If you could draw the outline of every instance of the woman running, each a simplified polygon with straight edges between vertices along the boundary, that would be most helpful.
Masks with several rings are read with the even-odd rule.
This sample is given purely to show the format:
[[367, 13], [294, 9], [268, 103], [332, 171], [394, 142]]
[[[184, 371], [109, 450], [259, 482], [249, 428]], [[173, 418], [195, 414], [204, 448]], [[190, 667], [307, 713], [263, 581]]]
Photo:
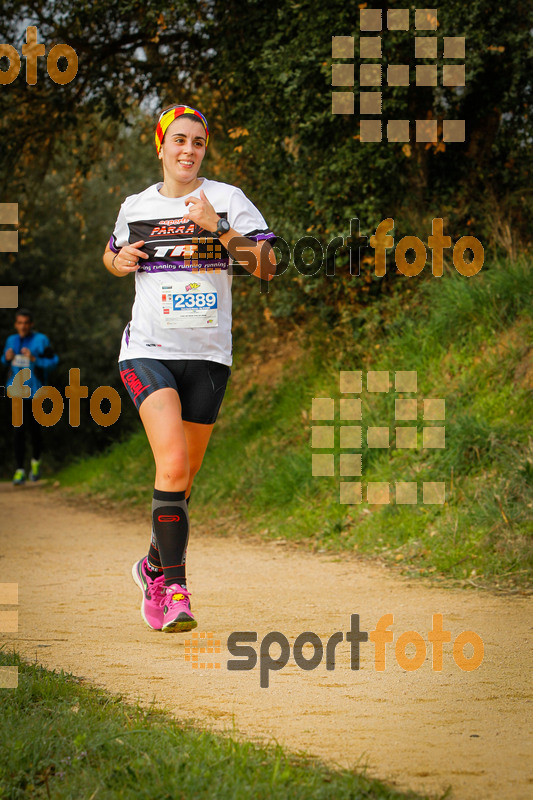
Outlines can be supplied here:
[[156, 470], [152, 506], [152, 537], [147, 556], [134, 563], [132, 574], [143, 595], [141, 606], [142, 619], [154, 630], [187, 631], [198, 626], [191, 610], [185, 567], [189, 531], [188, 502], [193, 480], [201, 465], [225, 391], [232, 361], [231, 328], [231, 262], [237, 259], [250, 274], [269, 280], [275, 272], [276, 262], [272, 247], [275, 237], [258, 210], [238, 187], [198, 176], [209, 140], [208, 123], [203, 115], [191, 106], [175, 105], [161, 112], [155, 134], [156, 149], [163, 168], [163, 181], [129, 197], [122, 204], [113, 233], [104, 253], [104, 264], [112, 274], [123, 278], [134, 271], [136, 291], [131, 320], [124, 330], [119, 357], [121, 379], [138, 410], [154, 456]]

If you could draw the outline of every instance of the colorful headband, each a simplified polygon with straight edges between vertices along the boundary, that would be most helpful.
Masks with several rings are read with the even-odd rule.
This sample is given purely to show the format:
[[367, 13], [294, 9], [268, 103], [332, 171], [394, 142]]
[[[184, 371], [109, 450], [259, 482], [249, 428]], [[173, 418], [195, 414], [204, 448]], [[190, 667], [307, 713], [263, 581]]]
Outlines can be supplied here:
[[184, 105], [179, 105], [166, 110], [161, 113], [156, 129], [155, 138], [156, 149], [158, 154], [160, 150], [166, 130], [174, 119], [183, 115], [191, 115], [197, 118], [203, 124], [206, 135], [206, 148], [209, 140], [209, 132], [207, 122], [204, 116], [197, 110], [191, 107]]

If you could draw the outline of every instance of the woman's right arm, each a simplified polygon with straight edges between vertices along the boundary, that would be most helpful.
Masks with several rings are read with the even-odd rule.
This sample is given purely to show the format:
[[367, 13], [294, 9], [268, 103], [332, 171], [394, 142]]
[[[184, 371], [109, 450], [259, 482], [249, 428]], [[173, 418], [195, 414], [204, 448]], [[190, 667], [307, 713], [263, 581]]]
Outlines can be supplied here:
[[103, 261], [106, 268], [111, 274], [119, 277], [123, 277], [135, 271], [139, 268], [139, 258], [147, 259], [148, 255], [137, 248], [144, 245], [145, 241], [141, 240], [125, 246], [120, 249], [118, 253], [114, 253], [111, 249], [108, 242], [103, 257]]

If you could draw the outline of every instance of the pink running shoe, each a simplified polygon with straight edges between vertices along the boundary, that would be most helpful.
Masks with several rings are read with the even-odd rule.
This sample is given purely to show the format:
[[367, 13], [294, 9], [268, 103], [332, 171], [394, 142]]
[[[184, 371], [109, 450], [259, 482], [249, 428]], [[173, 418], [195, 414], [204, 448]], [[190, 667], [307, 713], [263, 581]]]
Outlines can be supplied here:
[[135, 582], [141, 590], [143, 594], [143, 598], [141, 604], [141, 614], [144, 620], [149, 627], [155, 630], [161, 630], [163, 626], [163, 607], [162, 602], [166, 597], [164, 577], [163, 574], [155, 579], [151, 578], [149, 573], [146, 569], [147, 558], [145, 557], [133, 565], [132, 570], [132, 576]]
[[171, 586], [165, 587], [166, 595], [161, 601], [161, 606], [163, 614], [163, 619], [162, 630], [167, 632], [180, 631], [185, 632], [197, 627], [197, 623], [192, 614], [190, 606], [190, 592], [184, 587], [178, 584], [172, 584]]

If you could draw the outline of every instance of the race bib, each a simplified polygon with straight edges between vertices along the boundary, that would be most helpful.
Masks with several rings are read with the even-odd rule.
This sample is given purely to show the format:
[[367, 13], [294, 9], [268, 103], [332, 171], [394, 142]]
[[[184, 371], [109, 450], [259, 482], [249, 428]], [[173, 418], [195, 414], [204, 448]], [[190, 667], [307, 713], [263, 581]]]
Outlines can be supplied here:
[[181, 280], [163, 281], [161, 285], [161, 315], [163, 328], [183, 328], [218, 327], [218, 298], [217, 293], [210, 282], [203, 276], [193, 276], [188, 275]]
[[26, 367], [30, 367], [30, 357], [28, 356], [17, 354], [19, 355], [15, 355], [11, 363], [13, 366], [22, 368]]

